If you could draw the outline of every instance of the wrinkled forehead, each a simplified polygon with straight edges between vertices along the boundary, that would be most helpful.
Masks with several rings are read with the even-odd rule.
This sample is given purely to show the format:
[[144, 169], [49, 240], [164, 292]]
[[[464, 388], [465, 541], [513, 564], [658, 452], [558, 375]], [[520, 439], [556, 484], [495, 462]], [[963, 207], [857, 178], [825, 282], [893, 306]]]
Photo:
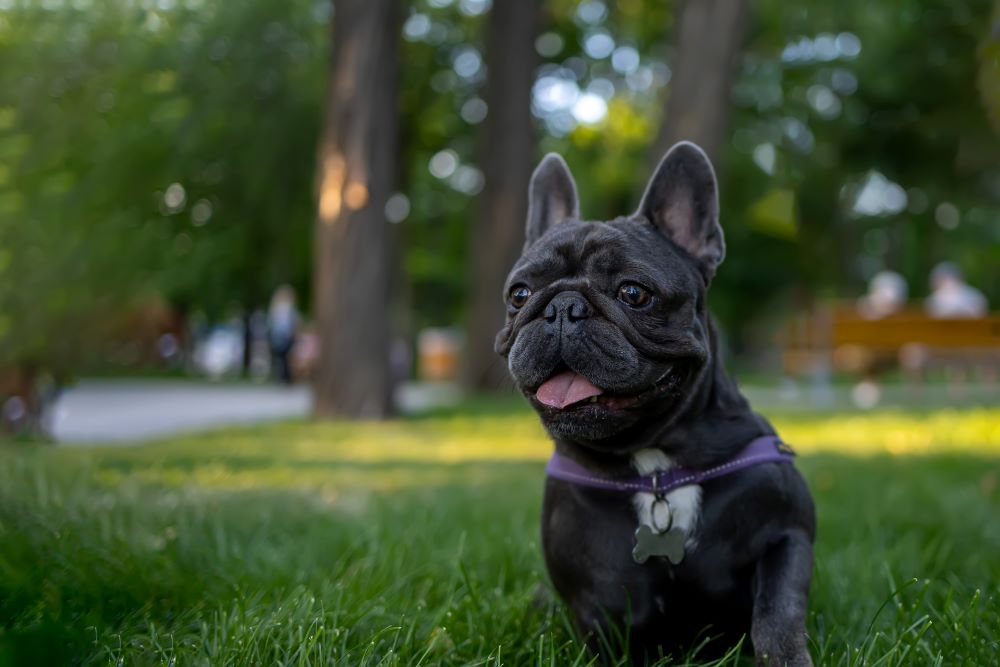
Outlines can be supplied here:
[[664, 237], [652, 224], [640, 219], [620, 218], [608, 222], [564, 221], [554, 226], [521, 257], [512, 270], [508, 280], [508, 286], [521, 282], [546, 284], [558, 279], [576, 276], [596, 276], [643, 281], [649, 286], [672, 292], [694, 292], [704, 285], [692, 260], [680, 249]]

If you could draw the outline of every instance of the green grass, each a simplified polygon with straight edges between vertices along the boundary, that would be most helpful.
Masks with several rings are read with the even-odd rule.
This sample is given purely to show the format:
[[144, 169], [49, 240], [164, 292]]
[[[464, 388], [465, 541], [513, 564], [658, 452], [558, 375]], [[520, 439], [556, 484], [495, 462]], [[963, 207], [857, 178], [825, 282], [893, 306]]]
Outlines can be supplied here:
[[[286, 424], [179, 438], [135, 448], [0, 446], [0, 665], [93, 664], [329, 665], [570, 665], [590, 662], [559, 604], [536, 604], [536, 590], [546, 581], [537, 539], [543, 462], [550, 447], [533, 417], [522, 410], [467, 413], [454, 412], [385, 424]], [[820, 525], [808, 628], [817, 665], [996, 665], [1000, 620], [1000, 408], [957, 411], [791, 416], [776, 420], [784, 435], [801, 451], [800, 464], [816, 495]], [[746, 663], [747, 657], [731, 656], [724, 664]]]

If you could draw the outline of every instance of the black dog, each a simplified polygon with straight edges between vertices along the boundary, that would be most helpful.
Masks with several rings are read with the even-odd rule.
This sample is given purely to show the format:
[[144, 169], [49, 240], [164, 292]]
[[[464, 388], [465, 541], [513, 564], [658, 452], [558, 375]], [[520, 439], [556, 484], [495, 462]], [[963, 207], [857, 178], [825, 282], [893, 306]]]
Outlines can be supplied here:
[[[758, 665], [811, 665], [804, 627], [813, 556], [814, 508], [806, 483], [778, 448], [763, 459], [747, 458], [747, 443], [767, 448], [778, 441], [769, 422], [752, 411], [719, 360], [718, 337], [706, 306], [706, 290], [725, 254], [715, 175], [707, 156], [694, 144], [680, 143], [669, 151], [652, 177], [637, 213], [605, 222], [580, 221], [575, 183], [559, 155], [547, 155], [532, 176], [525, 248], [506, 283], [507, 323], [497, 336], [496, 348], [556, 443], [546, 485], [542, 521], [543, 549], [551, 580], [595, 651], [612, 626], [626, 630], [635, 662], [694, 647], [708, 637], [710, 648], [725, 649], [749, 631]], [[674, 473], [673, 487], [655, 486]]]

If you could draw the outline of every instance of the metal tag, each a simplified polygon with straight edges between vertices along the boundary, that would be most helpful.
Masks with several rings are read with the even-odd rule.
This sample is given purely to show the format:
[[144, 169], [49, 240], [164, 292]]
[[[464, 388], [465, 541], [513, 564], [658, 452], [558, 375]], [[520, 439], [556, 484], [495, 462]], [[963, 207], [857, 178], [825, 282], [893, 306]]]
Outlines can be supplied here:
[[686, 532], [679, 528], [673, 528], [661, 533], [656, 533], [648, 525], [641, 525], [635, 532], [635, 544], [632, 554], [635, 562], [641, 564], [646, 562], [650, 556], [657, 556], [666, 557], [672, 564], [677, 565], [683, 560], [686, 537]]

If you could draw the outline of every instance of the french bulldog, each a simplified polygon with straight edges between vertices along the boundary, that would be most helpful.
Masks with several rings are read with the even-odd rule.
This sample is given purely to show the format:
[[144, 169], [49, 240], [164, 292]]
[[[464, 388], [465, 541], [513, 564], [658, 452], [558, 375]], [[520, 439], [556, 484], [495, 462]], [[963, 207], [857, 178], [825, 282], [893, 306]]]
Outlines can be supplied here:
[[[725, 370], [719, 352], [719, 336], [706, 304], [707, 291], [726, 251], [719, 213], [717, 178], [709, 159], [697, 145], [683, 141], [669, 150], [654, 173], [635, 213], [608, 221], [581, 220], [575, 182], [564, 160], [554, 153], [544, 157], [531, 178], [524, 252], [511, 270], [504, 289], [507, 319], [494, 344], [519, 388], [537, 412], [554, 442], [555, 452], [602, 480], [648, 475], [678, 468], [701, 470], [724, 465], [756, 437], [774, 435], [774, 428], [751, 408]], [[664, 499], [648, 492], [624, 493], [547, 477], [540, 524], [544, 557], [553, 587], [568, 606], [578, 628], [594, 652], [607, 645], [606, 637], [627, 636], [632, 661], [640, 664], [668, 654], [679, 656], [697, 646], [708, 652], [724, 651], [749, 633], [757, 665], [812, 665], [804, 626], [813, 565], [814, 507], [807, 485], [793, 465], [767, 463], [673, 490]], [[662, 529], [664, 521], [684, 532], [675, 557], [649, 556], [637, 542]]]

